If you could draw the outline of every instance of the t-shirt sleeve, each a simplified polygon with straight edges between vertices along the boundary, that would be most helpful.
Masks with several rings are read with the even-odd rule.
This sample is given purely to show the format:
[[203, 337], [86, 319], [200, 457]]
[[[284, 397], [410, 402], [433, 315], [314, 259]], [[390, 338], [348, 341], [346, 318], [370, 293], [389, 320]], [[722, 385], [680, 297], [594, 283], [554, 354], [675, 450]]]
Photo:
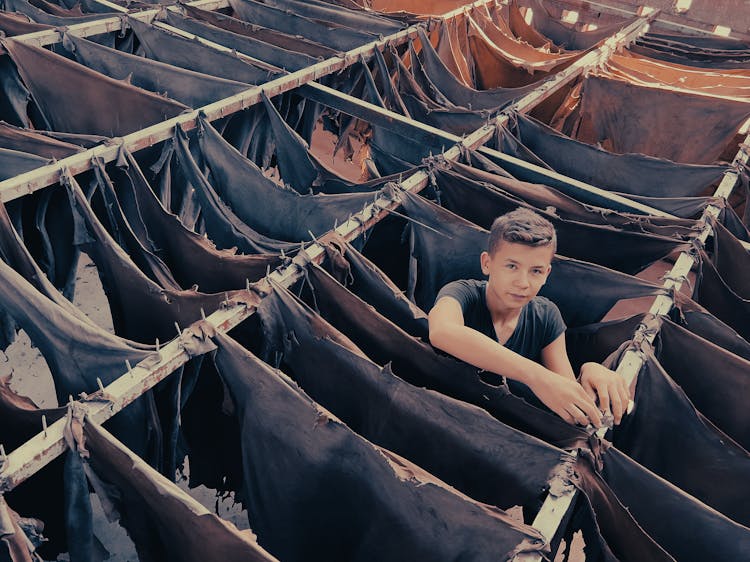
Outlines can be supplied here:
[[466, 316], [473, 302], [476, 298], [477, 289], [464, 280], [459, 280], [448, 283], [441, 289], [436, 297], [435, 302], [436, 304], [442, 297], [450, 297], [458, 301], [461, 306], [464, 316]]
[[557, 306], [551, 301], [544, 299], [544, 323], [545, 327], [544, 334], [544, 340], [542, 343], [542, 348], [556, 340], [559, 336], [565, 332], [567, 327]]

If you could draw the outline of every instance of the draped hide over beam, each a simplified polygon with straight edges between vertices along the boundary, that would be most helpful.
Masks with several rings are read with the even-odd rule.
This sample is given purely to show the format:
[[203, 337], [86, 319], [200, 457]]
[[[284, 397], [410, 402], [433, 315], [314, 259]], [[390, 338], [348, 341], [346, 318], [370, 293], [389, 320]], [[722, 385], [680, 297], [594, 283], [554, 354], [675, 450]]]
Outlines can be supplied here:
[[[97, 267], [109, 302], [116, 333], [129, 339], [142, 342], [167, 341], [173, 336], [175, 321], [184, 327], [200, 317], [201, 309], [208, 313], [217, 310], [226, 299], [225, 293], [202, 293], [195, 288], [188, 290], [181, 289], [164, 263], [145, 248], [134, 235], [116, 201], [110, 201], [115, 223], [129, 244], [130, 255], [113, 239], [93, 212], [78, 185], [71, 181], [68, 188], [76, 223], [75, 242], [90, 255]], [[132, 302], [142, 302], [140, 306], [133, 306]], [[138, 267], [149, 272], [149, 277]]]
[[[676, 91], [632, 85], [623, 81], [590, 76], [585, 80], [581, 96], [579, 120], [574, 137], [587, 144], [600, 144], [604, 149], [617, 153], [640, 153], [684, 163], [711, 164], [720, 156], [750, 114], [750, 103], [699, 96]], [[691, 142], [680, 142], [684, 138], [689, 138]]]
[[[648, 350], [644, 350], [646, 362], [638, 377], [634, 400], [635, 408], [614, 431], [612, 442], [620, 451], [681, 489], [706, 503], [737, 523], [746, 526], [750, 518], [749, 502], [741, 492], [750, 464], [750, 454], [698, 412], [682, 390], [678, 387]], [[737, 546], [750, 544], [750, 531], [742, 526], [744, 537]], [[616, 353], [608, 362], [610, 366], [615, 363]]]
[[[414, 194], [401, 193], [402, 201], [408, 216], [416, 221], [409, 225], [414, 238], [412, 254], [416, 261], [410, 274], [410, 289], [418, 306], [430, 309], [439, 289], [450, 281], [463, 278], [476, 279], [483, 278], [480, 267], [479, 254], [486, 249], [488, 232], [464, 219]], [[609, 295], [610, 304], [598, 309], [576, 305], [570, 284], [555, 293], [546, 293], [552, 286], [557, 267], [553, 267], [551, 275], [541, 294], [545, 295], [558, 305], [569, 325], [585, 324], [598, 321], [618, 299], [627, 298], [631, 290], [636, 294], [650, 286], [655, 295], [661, 288], [650, 283], [591, 264], [570, 260], [571, 263], [580, 263], [582, 268], [612, 276], [610, 282], [619, 277], [624, 284], [615, 291], [586, 279], [581, 279], [580, 292], [590, 295], [598, 286], [604, 295]], [[573, 318], [586, 319], [574, 322]], [[574, 275], [569, 282], [574, 282]]]
[[693, 298], [721, 320], [731, 326], [746, 340], [750, 341], [750, 292], [747, 288], [747, 273], [750, 269], [750, 263], [747, 252], [735, 237], [719, 224], [714, 224], [713, 245], [707, 247], [711, 255], [704, 251], [699, 252], [700, 267]]
[[[4, 496], [23, 517], [36, 518], [43, 522], [46, 542], [38, 547], [38, 554], [48, 559], [55, 559], [59, 553], [67, 551], [68, 547], [65, 525], [64, 500], [63, 459], [57, 459], [28, 480]], [[17, 394], [11, 388], [7, 378], [0, 378], [0, 439], [7, 452], [11, 452], [38, 433], [41, 426], [42, 415], [51, 423], [65, 415], [65, 408], [39, 409], [33, 401]], [[22, 558], [22, 562], [32, 562], [32, 558]], [[4, 549], [0, 543], [0, 555], [4, 554]], [[10, 561], [17, 562], [11, 556]]]
[[442, 61], [422, 29], [418, 29], [421, 48], [419, 55], [419, 59], [424, 68], [425, 74], [440, 94], [449, 100], [452, 104], [469, 109], [476, 110], [489, 109], [498, 111], [508, 105], [532, 91], [539, 84], [530, 84], [516, 88], [495, 88], [487, 90], [476, 90], [465, 85], [451, 73]]
[[80, 63], [91, 69], [117, 80], [128, 80], [132, 85], [158, 94], [162, 94], [187, 106], [195, 108], [240, 93], [248, 88], [247, 84], [228, 80], [175, 67], [167, 64], [118, 51], [66, 33], [63, 39], [63, 47]]
[[236, 16], [242, 20], [293, 35], [300, 35], [316, 42], [337, 50], [348, 51], [377, 39], [377, 35], [368, 31], [361, 31], [345, 26], [325, 21], [320, 21], [285, 11], [281, 9], [252, 0], [230, 0], [230, 4]]
[[[595, 30], [581, 31], [552, 17], [543, 2], [539, 0], [528, 0], [534, 14], [531, 25], [545, 37], [549, 39], [559, 47], [570, 50], [576, 50], [587, 49], [606, 39], [633, 22], [636, 18], [626, 21], [617, 22], [599, 27]], [[516, 0], [511, 3], [516, 5]]]
[[54, 6], [57, 13], [50, 13], [26, 0], [2, 0], [3, 9], [7, 12], [16, 12], [24, 14], [30, 17], [35, 23], [59, 27], [63, 27], [79, 23], [91, 22], [100, 19], [105, 16], [118, 16], [119, 12], [108, 12], [104, 14], [99, 13], [95, 14], [82, 14], [79, 9], [77, 13], [67, 10], [56, 5], [36, 0], [38, 4], [46, 5], [50, 7]]
[[225, 335], [218, 333], [213, 337], [218, 346], [214, 360], [240, 426], [244, 477], [241, 493], [260, 544], [282, 560], [368, 560], [372, 558], [395, 560], [450, 560], [470, 553], [475, 560], [493, 560], [520, 552], [538, 552], [545, 546], [536, 531], [513, 521], [501, 510], [478, 503], [458, 493], [410, 462], [359, 437], [310, 398], [281, 372], [272, 370]]
[[186, 4], [181, 7], [187, 16], [233, 33], [253, 38], [289, 51], [300, 53], [320, 59], [333, 57], [342, 53], [301, 36], [293, 36], [238, 19], [221, 13], [204, 10]]
[[[493, 218], [476, 220], [484, 216], [482, 212], [474, 210], [478, 207], [455, 202], [457, 195], [462, 191], [460, 187], [476, 184], [489, 188], [489, 192], [498, 196], [498, 205], [501, 199], [524, 202], [541, 210], [549, 210], [561, 219], [594, 225], [614, 227], [619, 230], [668, 236], [677, 239], [687, 239], [695, 236], [700, 229], [700, 225], [694, 221], [672, 217], [655, 217], [613, 210], [605, 206], [586, 204], [547, 185], [530, 183], [516, 180], [500, 167], [494, 169], [485, 162], [482, 163], [486, 171], [462, 164], [458, 162], [453, 162], [450, 169], [442, 170], [438, 172], [445, 181], [438, 185], [441, 200], [446, 199], [446, 208], [456, 207], [469, 210], [464, 214], [478, 224], [490, 226]], [[470, 153], [470, 160], [481, 162], [483, 158], [482, 154]], [[441, 189], [442, 185], [450, 186], [450, 189]], [[478, 195], [476, 199], [484, 199]]]
[[[29, 335], [31, 340], [41, 351], [51, 371], [58, 403], [66, 403], [69, 396], [77, 396], [82, 392], [92, 393], [97, 387], [97, 376], [107, 385], [123, 373], [126, 360], [134, 364], [151, 355], [153, 348], [119, 338], [84, 320], [41, 293], [4, 262], [0, 266], [0, 274], [3, 278], [0, 288], [3, 307]], [[153, 438], [146, 412], [146, 401], [151, 398], [147, 395], [124, 410], [122, 414], [111, 422], [113, 431], [139, 455], [147, 457], [155, 444], [149, 443]]]
[[681, 164], [640, 154], [617, 154], [566, 136], [531, 117], [516, 113], [511, 118], [508, 125], [501, 130], [497, 149], [523, 159], [548, 167], [560, 173], [596, 186], [627, 194], [652, 197], [691, 197], [702, 194], [706, 188], [719, 180], [730, 167], [726, 165], [707, 165]]
[[[473, 498], [498, 506], [532, 503], [540, 488], [546, 488], [548, 478], [556, 485], [565, 482], [565, 467], [570, 468], [570, 458], [562, 457], [560, 451], [499, 423], [480, 410], [436, 393], [412, 386], [400, 380], [398, 366], [394, 377], [388, 367], [382, 369], [367, 360], [347, 338], [295, 300], [291, 294], [278, 289], [272, 297], [264, 300], [259, 310], [266, 340], [265, 354], [282, 353], [282, 363], [299, 384], [318, 402], [340, 416], [347, 425], [370, 441], [408, 458]], [[621, 559], [636, 559], [647, 551], [649, 559], [668, 558], [622, 509], [612, 505], [619, 518], [619, 530], [605, 522], [604, 535], [612, 538]], [[605, 559], [615, 559], [601, 537], [587, 535], [588, 554], [595, 558], [599, 554]], [[325, 365], [328, 376], [320, 377], [321, 370], [310, 371], [310, 364]], [[618, 534], [630, 536], [626, 546], [613, 537]], [[443, 452], [448, 449], [454, 452], [447, 458]], [[481, 458], [469, 459], [481, 450]], [[509, 484], [498, 488], [497, 481]], [[523, 466], [514, 467], [514, 462], [522, 462]], [[522, 474], [524, 482], [516, 481]], [[604, 552], [596, 553], [598, 545]], [[471, 427], [470, 435], [463, 433]]]
[[[89, 420], [82, 422], [72, 420], [71, 432], [78, 436], [67, 463], [74, 464], [81, 479], [88, 480], [108, 510], [107, 516], [117, 517], [134, 543], [141, 561], [154, 562], [174, 558], [187, 562], [197, 562], [217, 558], [231, 562], [272, 562], [278, 560], [259, 546], [251, 530], [239, 531], [232, 523], [222, 520], [134, 454], [102, 427]], [[92, 524], [82, 513], [74, 513], [79, 519], [72, 540], [83, 543]], [[81, 492], [86, 497], [76, 498], [85, 504], [89, 504], [88, 487]], [[83, 465], [87, 472], [83, 476]]]
[[185, 288], [197, 285], [206, 293], [217, 293], [244, 288], [248, 281], [255, 282], [264, 276], [269, 268], [274, 269], [280, 265], [282, 260], [278, 254], [257, 254], [241, 255], [232, 250], [220, 250], [207, 238], [187, 229], [176, 216], [168, 212], [155, 196], [143, 174], [132, 156], [126, 152], [126, 160], [109, 172], [117, 197], [129, 224], [143, 244], [149, 244], [148, 249], [166, 264], [180, 286]]
[[607, 62], [606, 71], [631, 82], [647, 85], [656, 83], [678, 89], [685, 89], [707, 94], [734, 97], [750, 97], [750, 70], [707, 70], [703, 71], [683, 65], [671, 64], [626, 52], [625, 55], [613, 55]]
[[4, 12], [0, 13], [0, 30], [8, 37], [52, 29], [53, 25], [44, 24], [35, 22], [29, 17], [24, 14]]
[[240, 35], [232, 31], [216, 27], [200, 20], [187, 17], [166, 10], [161, 17], [165, 23], [204, 38], [268, 64], [273, 69], [292, 71], [304, 68], [318, 62], [315, 58], [306, 54], [288, 50], [273, 44], [264, 42], [247, 35]]
[[[683, 242], [670, 237], [657, 235], [564, 219], [557, 214], [537, 208], [539, 212], [554, 224], [558, 233], [559, 250], [562, 255], [593, 262], [628, 273], [635, 273], [672, 252], [686, 247]], [[441, 170], [437, 174], [441, 201], [447, 209], [487, 229], [497, 216], [521, 206], [530, 206], [520, 198], [505, 195], [500, 191], [472, 181], [467, 181], [456, 175], [450, 175]], [[438, 212], [423, 198], [406, 194], [405, 207], [410, 214], [433, 214]], [[485, 249], [482, 245], [477, 247], [477, 252]]]
[[240, 219], [263, 235], [292, 242], [310, 240], [310, 232], [317, 237], [329, 230], [335, 221], [344, 222], [348, 216], [361, 210], [363, 206], [373, 200], [374, 193], [359, 193], [303, 195], [277, 184], [263, 175], [260, 169], [229, 145], [208, 122], [204, 121], [197, 139], [203, 161], [210, 171], [211, 182], [219, 195], [232, 209]]
[[[195, 196], [200, 206], [201, 216], [206, 234], [221, 249], [237, 248], [241, 252], [248, 254], [282, 251], [293, 252], [299, 247], [297, 243], [280, 241], [262, 234], [250, 226], [234, 212], [237, 208], [233, 207], [232, 193], [219, 192], [223, 185], [217, 183], [217, 177], [210, 182], [192, 156], [185, 133], [176, 128], [174, 142], [174, 154], [177, 159], [177, 164], [194, 190]], [[266, 182], [274, 189], [282, 189], [267, 178], [255, 167], [253, 176], [261, 178], [260, 186], [265, 186]]]
[[182, 113], [187, 107], [182, 104], [145, 91], [118, 80], [112, 79], [48, 51], [9, 39], [4, 41], [3, 45], [10, 55], [46, 119], [56, 131], [113, 136], [124, 135]]
[[50, 159], [60, 159], [74, 154], [83, 150], [81, 146], [61, 140], [30, 130], [12, 126], [6, 123], [0, 123], [0, 147], [6, 149], [23, 152]]
[[[506, 36], [485, 16], [481, 26], [469, 17], [468, 39], [477, 77], [477, 86], [483, 89], [524, 86], [538, 81], [564, 69], [586, 53], [585, 52], [565, 54], [544, 53], [533, 49], [522, 49], [523, 43], [517, 42]], [[492, 32], [492, 39], [488, 36]], [[489, 33], [484, 31], [489, 28]]]
[[201, 73], [250, 84], [260, 84], [270, 80], [277, 76], [276, 72], [250, 64], [245, 60], [241, 59], [234, 53], [223, 52], [206, 48], [195, 41], [180, 37], [169, 32], [132, 18], [128, 18], [128, 24], [133, 30], [147, 58]]
[[319, 194], [342, 194], [358, 192], [374, 192], [389, 180], [397, 180], [396, 177], [377, 178], [371, 181], [360, 184], [356, 184], [346, 179], [324, 164], [311, 152], [308, 144], [297, 132], [292, 129], [282, 117], [272, 102], [263, 93], [262, 100], [269, 122], [275, 148], [274, 155], [281, 180], [302, 195], [314, 193]]

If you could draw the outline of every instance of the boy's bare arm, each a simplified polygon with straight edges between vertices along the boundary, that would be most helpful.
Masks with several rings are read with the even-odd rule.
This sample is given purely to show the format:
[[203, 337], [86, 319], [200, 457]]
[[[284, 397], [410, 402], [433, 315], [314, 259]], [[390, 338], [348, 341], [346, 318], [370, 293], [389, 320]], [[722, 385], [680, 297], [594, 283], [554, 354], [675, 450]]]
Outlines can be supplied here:
[[561, 376], [545, 367], [506, 348], [494, 340], [475, 330], [464, 325], [464, 319], [460, 304], [451, 297], [442, 297], [429, 313], [430, 342], [436, 347], [474, 366], [521, 382], [529, 386], [536, 396], [553, 411], [570, 423], [601, 425], [601, 416], [593, 401], [575, 380], [565, 376]]

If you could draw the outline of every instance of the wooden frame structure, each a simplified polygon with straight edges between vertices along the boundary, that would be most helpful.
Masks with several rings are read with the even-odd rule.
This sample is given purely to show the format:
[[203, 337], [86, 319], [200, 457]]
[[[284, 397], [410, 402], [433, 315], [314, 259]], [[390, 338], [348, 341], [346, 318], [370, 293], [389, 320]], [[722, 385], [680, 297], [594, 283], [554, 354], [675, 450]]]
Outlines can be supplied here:
[[[201, 112], [211, 121], [259, 103], [262, 93], [270, 97], [298, 88], [302, 95], [368, 121], [397, 123], [405, 129], [432, 133], [452, 142], [454, 146], [440, 156], [447, 161], [457, 160], [465, 148], [478, 149], [511, 165], [531, 170], [591, 202], [630, 212], [654, 216], [671, 216], [666, 213], [621, 196], [492, 150], [483, 146], [507, 120], [510, 111], [527, 112], [561, 88], [586, 72], [602, 64], [614, 52], [647, 31], [659, 12], [653, 12], [624, 28], [567, 68], [544, 81], [533, 91], [496, 116], [483, 127], [461, 138], [333, 90], [314, 81], [319, 78], [349, 66], [389, 44], [398, 44], [417, 36], [417, 25], [295, 72], [288, 73], [261, 86], [253, 86], [238, 94], [116, 139], [114, 144], [98, 146], [7, 180], [0, 182], [0, 200], [9, 201], [57, 183], [64, 174], [76, 175], [91, 168], [94, 158], [108, 162], [115, 159], [121, 146], [133, 152], [170, 138], [177, 126], [187, 130], [194, 128]], [[75, 403], [94, 421], [102, 423], [149, 390], [190, 359], [183, 346], [181, 335], [160, 348], [158, 365], [147, 367], [125, 365], [124, 374], [90, 398], [85, 397]], [[11, 453], [0, 457], [0, 493], [11, 490], [65, 451], [64, 419], [54, 423]], [[391, 195], [380, 194], [360, 212], [322, 237], [337, 235], [350, 242], [399, 206], [397, 191]], [[549, 541], [554, 537], [577, 495], [576, 490], [557, 496], [549, 495], [533, 524]], [[260, 284], [274, 282], [287, 287], [297, 281], [308, 263], [324, 261], [325, 250], [321, 242], [315, 240], [287, 265], [269, 274]], [[215, 329], [226, 332], [254, 313], [252, 305], [228, 303], [226, 307], [205, 318]], [[105, 17], [100, 20], [69, 26], [67, 32], [83, 37], [123, 28], [122, 18]], [[691, 256], [684, 252], [676, 262], [664, 287], [679, 290], [681, 280], [694, 264]], [[631, 383], [643, 365], [641, 357], [629, 351], [620, 363], [617, 371]], [[60, 34], [53, 30], [18, 36], [12, 39], [39, 46], [60, 42]], [[405, 191], [418, 192], [429, 183], [429, 175], [423, 171], [416, 171], [397, 185]], [[714, 195], [727, 198], [738, 182], [740, 174], [729, 170]], [[649, 312], [656, 315], [669, 313], [674, 303], [670, 297], [661, 295], [655, 299]], [[480, 0], [437, 18], [447, 20], [462, 14], [468, 9], [490, 3], [495, 0]], [[198, 0], [189, 4], [211, 10], [227, 6], [226, 0]], [[158, 9], [128, 15], [147, 23], [156, 17]], [[696, 239], [702, 245], [712, 232], [707, 224]], [[748, 154], [741, 150], [733, 163], [738, 166], [748, 161]], [[705, 210], [703, 219], [718, 215], [719, 208], [711, 206]], [[515, 559], [522, 561], [542, 560], [538, 555], [522, 554]], [[211, 48], [225, 49], [204, 39], [203, 44]], [[95, 0], [110, 7], [117, 6], [104, 0]]]

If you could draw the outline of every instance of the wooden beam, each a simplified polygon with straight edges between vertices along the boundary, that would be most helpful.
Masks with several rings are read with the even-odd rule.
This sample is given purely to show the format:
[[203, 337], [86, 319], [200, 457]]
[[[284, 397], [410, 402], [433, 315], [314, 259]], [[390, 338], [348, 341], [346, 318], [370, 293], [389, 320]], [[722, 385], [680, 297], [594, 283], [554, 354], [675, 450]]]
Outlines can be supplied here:
[[[63, 27], [14, 36], [13, 40], [40, 47], [55, 44], [61, 42], [61, 30], [79, 37], [85, 37], [119, 30], [123, 29], [123, 19], [119, 16], [108, 17], [104, 16], [100, 19], [71, 25]], [[187, 3], [188, 5], [207, 10], [214, 10], [226, 7], [229, 5], [227, 0], [195, 0]], [[162, 8], [129, 13], [130, 17], [144, 22], [149, 23], [156, 17]], [[116, 4], [112, 4], [106, 0], [95, 0], [117, 12], [128, 13], [128, 10]]]
[[[94, 157], [106, 162], [114, 161], [122, 145], [132, 153], [172, 137], [176, 125], [187, 131], [194, 128], [199, 114], [203, 113], [210, 121], [229, 115], [258, 103], [263, 92], [270, 98], [352, 65], [363, 57], [371, 56], [375, 49], [381, 49], [388, 45], [398, 44], [417, 36], [417, 26], [412, 26], [390, 36], [366, 44], [341, 55], [332, 57], [300, 70], [283, 75], [260, 86], [250, 86], [247, 90], [116, 139], [110, 145], [100, 145], [14, 177], [0, 182], [0, 201], [7, 202], [59, 182], [61, 170], [67, 170], [73, 175], [89, 170]], [[27, 36], [19, 36], [20, 40]]]
[[[660, 295], [655, 298], [648, 313], [657, 316], [665, 316], [671, 311], [674, 304], [670, 291], [678, 292], [681, 288], [694, 265], [698, 265], [698, 260], [686, 251], [681, 253], [668, 274], [665, 277], [664, 288], [670, 292], [666, 295]], [[727, 200], [741, 180], [738, 170], [749, 162], [750, 156], [745, 148], [750, 144], [750, 134], [745, 139], [733, 162], [733, 168], [725, 173], [714, 194], [715, 196]], [[643, 359], [639, 353], [629, 350], [623, 356], [617, 371], [626, 381], [630, 385], [634, 382], [643, 365]], [[712, 218], [716, 219], [721, 211], [719, 207], [711, 205], [706, 208], [701, 217], [705, 224], [704, 228], [694, 239], [703, 247], [712, 231], [708, 221]], [[655, 340], [658, 331], [647, 331], [644, 327], [636, 331], [636, 336], [640, 335], [644, 340], [652, 344]]]
[[[659, 27], [662, 32], [679, 32], [687, 35], [716, 37], [712, 30], [715, 24], [707, 24], [682, 15], [663, 12], [654, 21], [654, 28]], [[590, 9], [623, 18], [631, 18], [638, 15], [630, 2], [612, 2], [608, 0], [552, 0], [562, 7], [574, 9], [585, 14]], [[750, 39], [748, 33], [733, 30], [728, 37], [742, 40]], [[697, 27], [701, 25], [707, 26], [705, 28]]]

